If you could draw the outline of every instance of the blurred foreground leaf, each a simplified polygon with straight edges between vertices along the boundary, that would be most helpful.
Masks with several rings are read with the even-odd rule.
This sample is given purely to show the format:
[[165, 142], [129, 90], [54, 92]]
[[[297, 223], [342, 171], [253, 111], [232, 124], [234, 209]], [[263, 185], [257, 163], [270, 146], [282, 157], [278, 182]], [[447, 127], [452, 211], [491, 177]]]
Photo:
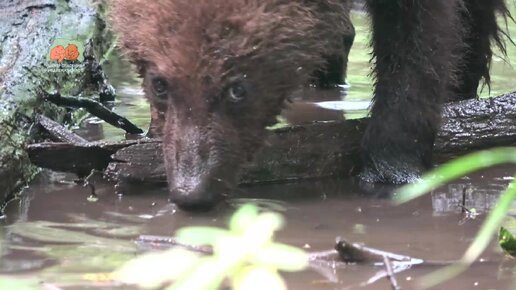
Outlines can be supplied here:
[[176, 231], [176, 237], [178, 242], [180, 243], [197, 246], [208, 245], [212, 244], [221, 238], [228, 235], [230, 233], [226, 230], [217, 228], [209, 227], [186, 227], [188, 228], [183, 228]]
[[265, 289], [270, 290], [286, 290], [287, 288], [283, 280], [276, 270], [264, 267], [254, 266], [243, 268], [233, 279], [233, 289], [246, 290], [261, 290]]
[[404, 203], [421, 196], [443, 185], [448, 182], [478, 170], [505, 163], [516, 163], [516, 148], [512, 147], [503, 147], [472, 153], [449, 162], [438, 167], [422, 177], [420, 182], [403, 186], [396, 194], [394, 198], [395, 202], [399, 204]]
[[229, 229], [236, 233], [246, 232], [247, 226], [255, 221], [259, 214], [258, 209], [256, 206], [249, 204], [245, 204], [232, 216], [229, 222]]
[[494, 209], [490, 213], [482, 225], [480, 230], [476, 237], [463, 256], [456, 264], [438, 270], [422, 278], [422, 285], [426, 288], [430, 288], [443, 282], [455, 277], [465, 271], [482, 253], [486, 249], [495, 233], [497, 232], [506, 216], [507, 213], [511, 208], [513, 200], [516, 199], [516, 181], [513, 181], [502, 195]]
[[[512, 147], [503, 147], [472, 153], [449, 162], [438, 167], [423, 177], [421, 182], [404, 186], [399, 190], [394, 198], [396, 203], [401, 204], [426, 194], [450, 181], [478, 170], [505, 163], [516, 163], [516, 148]], [[516, 181], [513, 181], [499, 200], [496, 206], [487, 217], [475, 239], [469, 247], [461, 259], [453, 265], [445, 267], [427, 275], [421, 279], [421, 283], [424, 288], [431, 288], [448, 280], [455, 277], [467, 269], [481, 254], [486, 249], [495, 233], [497, 232], [507, 214], [511, 208], [512, 202], [516, 197]]]
[[506, 228], [502, 227], [501, 226], [499, 233], [499, 235], [498, 240], [501, 247], [506, 253], [513, 257], [516, 257], [516, 239], [511, 232], [509, 232]]
[[269, 212], [261, 213], [256, 206], [248, 204], [241, 207], [231, 218], [228, 225], [230, 230], [208, 227], [188, 227], [180, 229], [176, 232], [176, 238], [181, 244], [211, 246], [213, 250], [213, 255], [195, 255], [176, 248], [163, 253], [158, 253], [146, 255], [131, 262], [115, 273], [118, 280], [122, 282], [150, 289], [183, 290], [215, 290], [220, 288], [221, 284], [225, 281], [231, 282], [235, 290], [252, 290], [256, 289], [285, 290], [286, 286], [278, 271], [300, 271], [308, 267], [308, 256], [303, 250], [290, 246], [273, 242], [274, 233], [282, 227], [284, 223], [283, 217], [277, 213]]
[[164, 252], [147, 254], [129, 262], [120, 269], [114, 273], [114, 278], [127, 284], [134, 284], [147, 289], [155, 289], [169, 283], [192, 269], [199, 261], [199, 255], [182, 249], [174, 248]]
[[280, 244], [272, 244], [264, 247], [261, 251], [254, 255], [253, 259], [252, 259], [255, 263], [270, 267], [275, 267], [281, 271], [294, 272], [300, 271], [304, 269], [308, 266], [308, 257], [304, 251], [298, 248], [292, 246]]

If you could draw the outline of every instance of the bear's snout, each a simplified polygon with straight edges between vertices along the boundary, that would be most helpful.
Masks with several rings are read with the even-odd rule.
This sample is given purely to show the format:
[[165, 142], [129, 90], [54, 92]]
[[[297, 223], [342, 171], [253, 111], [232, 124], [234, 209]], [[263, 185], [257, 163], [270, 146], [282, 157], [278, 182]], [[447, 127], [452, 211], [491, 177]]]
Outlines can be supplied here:
[[179, 118], [172, 115], [165, 126], [164, 143], [164, 155], [169, 191], [170, 200], [182, 209], [191, 210], [209, 210], [225, 197], [229, 195], [231, 191], [236, 185], [235, 163], [232, 154], [226, 154], [237, 150], [218, 140], [228, 139], [228, 135], [223, 135], [205, 125], [192, 124], [187, 117]]
[[201, 176], [196, 178], [193, 184], [187, 185], [178, 185], [172, 184], [170, 187], [170, 201], [174, 203], [181, 209], [199, 211], [207, 211], [212, 209], [216, 204], [222, 200], [229, 190], [223, 183], [215, 179], [214, 179]]

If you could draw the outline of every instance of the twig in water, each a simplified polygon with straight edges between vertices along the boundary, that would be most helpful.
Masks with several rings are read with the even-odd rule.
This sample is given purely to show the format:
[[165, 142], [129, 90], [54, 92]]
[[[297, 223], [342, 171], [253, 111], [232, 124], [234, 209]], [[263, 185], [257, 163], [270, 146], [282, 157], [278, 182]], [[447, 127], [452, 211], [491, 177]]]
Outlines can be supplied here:
[[213, 255], [213, 250], [211, 246], [202, 246], [190, 245], [178, 242], [175, 237], [164, 236], [144, 235], [140, 235], [136, 242], [138, 246], [141, 250], [145, 250], [168, 249], [174, 247], [180, 247], [193, 252], [205, 255]]
[[75, 183], [84, 187], [89, 187], [90, 189], [90, 195], [87, 200], [92, 200], [96, 201], [98, 198], [96, 191], [95, 183], [93, 179], [97, 176], [101, 176], [102, 179], [102, 172], [98, 170], [92, 169], [88, 175], [84, 176], [79, 176], [79, 179], [75, 180]]
[[347, 263], [360, 263], [364, 264], [369, 263], [379, 263], [383, 262], [385, 256], [389, 258], [389, 259], [397, 262], [404, 263], [409, 265], [413, 265], [422, 264], [424, 261], [421, 259], [411, 257], [388, 252], [377, 249], [371, 248], [361, 244], [348, 242], [344, 238], [339, 237], [335, 246], [335, 250], [337, 251], [339, 255], [341, 260]]
[[98, 102], [90, 99], [78, 97], [64, 97], [59, 94], [61, 93], [45, 93], [44, 99], [56, 105], [61, 106], [77, 108], [82, 108], [91, 114], [99, 118], [116, 127], [124, 130], [130, 134], [142, 134], [143, 130], [138, 127], [127, 119], [113, 112]]
[[383, 258], [385, 267], [387, 272], [387, 276], [389, 279], [393, 290], [401, 290], [401, 288], [398, 284], [394, 274], [390, 260], [388, 256], [384, 255]]

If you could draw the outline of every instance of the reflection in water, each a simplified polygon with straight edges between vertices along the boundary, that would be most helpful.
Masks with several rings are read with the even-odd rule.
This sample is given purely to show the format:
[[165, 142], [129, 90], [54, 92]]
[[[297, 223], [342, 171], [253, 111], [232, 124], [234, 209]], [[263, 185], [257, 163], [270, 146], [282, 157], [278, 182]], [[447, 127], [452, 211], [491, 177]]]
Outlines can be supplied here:
[[85, 139], [89, 141], [95, 141], [105, 139], [104, 129], [105, 125], [105, 123], [101, 120], [95, 117], [91, 117], [84, 120], [83, 125], [79, 128], [73, 130], [74, 132], [75, 133], [81, 136]]
[[[2, 255], [0, 272], [21, 275], [25, 273], [36, 274], [39, 280], [68, 289], [79, 289], [78, 285], [90, 290], [94, 283], [84, 278], [93, 273], [109, 272], [145, 249], [134, 243], [142, 236], [172, 236], [178, 228], [197, 225], [226, 227], [228, 217], [238, 205], [248, 202], [257, 203], [262, 209], [279, 212], [286, 217], [287, 227], [278, 233], [277, 240], [314, 252], [332, 249], [337, 236], [391, 252], [432, 261], [452, 261], [459, 258], [477, 231], [484, 216], [462, 222], [464, 216], [459, 207], [464, 195], [466, 207], [482, 210], [491, 208], [508, 181], [506, 177], [516, 170], [514, 165], [488, 170], [442, 188], [429, 195], [401, 206], [394, 206], [386, 195], [377, 195], [369, 187], [366, 192], [356, 180], [331, 179], [296, 183], [241, 188], [239, 196], [209, 213], [195, 214], [180, 211], [167, 200], [166, 189], [138, 187], [122, 196], [115, 195], [112, 184], [97, 184], [98, 202], [88, 202], [89, 189], [74, 185], [70, 176], [59, 174], [41, 175], [39, 180], [26, 190], [18, 204], [12, 202], [7, 209], [7, 217], [2, 232]], [[388, 289], [388, 282], [384, 278], [364, 287], [358, 287], [382, 272], [383, 268], [372, 265], [343, 265], [332, 268], [325, 264], [310, 270], [285, 275], [291, 289]], [[472, 289], [474, 283], [505, 290], [513, 277], [510, 266], [493, 246], [482, 256], [484, 262], [476, 264], [465, 274], [449, 282], [443, 289]], [[412, 268], [399, 273], [398, 279], [404, 289], [414, 289], [413, 278], [437, 269], [431, 266]], [[112, 284], [104, 284], [110, 289], [125, 289]]]
[[500, 195], [506, 188], [500, 184], [487, 184], [481, 183], [477, 184], [467, 183], [451, 183], [442, 189], [432, 192], [432, 204], [435, 215], [444, 215], [452, 213], [457, 213], [464, 212], [464, 210], [473, 210], [480, 213], [485, 213], [494, 208]]

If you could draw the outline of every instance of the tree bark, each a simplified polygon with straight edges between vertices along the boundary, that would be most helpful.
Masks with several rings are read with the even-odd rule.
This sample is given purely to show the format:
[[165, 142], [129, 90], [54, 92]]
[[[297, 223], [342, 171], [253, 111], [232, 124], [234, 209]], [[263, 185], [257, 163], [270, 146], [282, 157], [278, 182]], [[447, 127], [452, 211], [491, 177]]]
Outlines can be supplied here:
[[[108, 99], [113, 93], [112, 87], [107, 84], [97, 61], [111, 43], [110, 36], [104, 29], [103, 21], [95, 0], [1, 0], [0, 5], [0, 190], [4, 195], [10, 194], [22, 185], [28, 182], [37, 171], [31, 164], [24, 150], [27, 144], [37, 138], [38, 134], [32, 125], [36, 113], [44, 114], [62, 121], [66, 111], [43, 101], [40, 96], [40, 91], [58, 91], [68, 95], [97, 95]], [[49, 60], [50, 48], [57, 39], [71, 39], [83, 44], [86, 49], [82, 54], [80, 60], [58, 62]]]
[[[356, 168], [361, 167], [360, 150], [360, 140], [369, 119], [316, 123], [308, 125], [284, 128], [271, 131], [267, 144], [257, 155], [253, 163], [246, 165], [241, 182], [245, 184], [252, 183], [280, 182], [284, 181], [335, 176], [345, 177], [352, 175]], [[137, 182], [164, 183], [166, 180], [160, 140], [154, 139], [145, 139], [136, 141], [79, 143], [44, 143], [30, 145], [27, 150], [31, 159], [36, 165], [59, 171], [73, 172], [84, 175], [92, 169], [105, 170], [105, 175], [116, 182]], [[516, 145], [516, 93], [511, 93], [502, 96], [479, 100], [470, 100], [444, 105], [442, 125], [435, 144], [435, 152], [438, 156], [462, 154], [472, 150], [496, 146]]]

